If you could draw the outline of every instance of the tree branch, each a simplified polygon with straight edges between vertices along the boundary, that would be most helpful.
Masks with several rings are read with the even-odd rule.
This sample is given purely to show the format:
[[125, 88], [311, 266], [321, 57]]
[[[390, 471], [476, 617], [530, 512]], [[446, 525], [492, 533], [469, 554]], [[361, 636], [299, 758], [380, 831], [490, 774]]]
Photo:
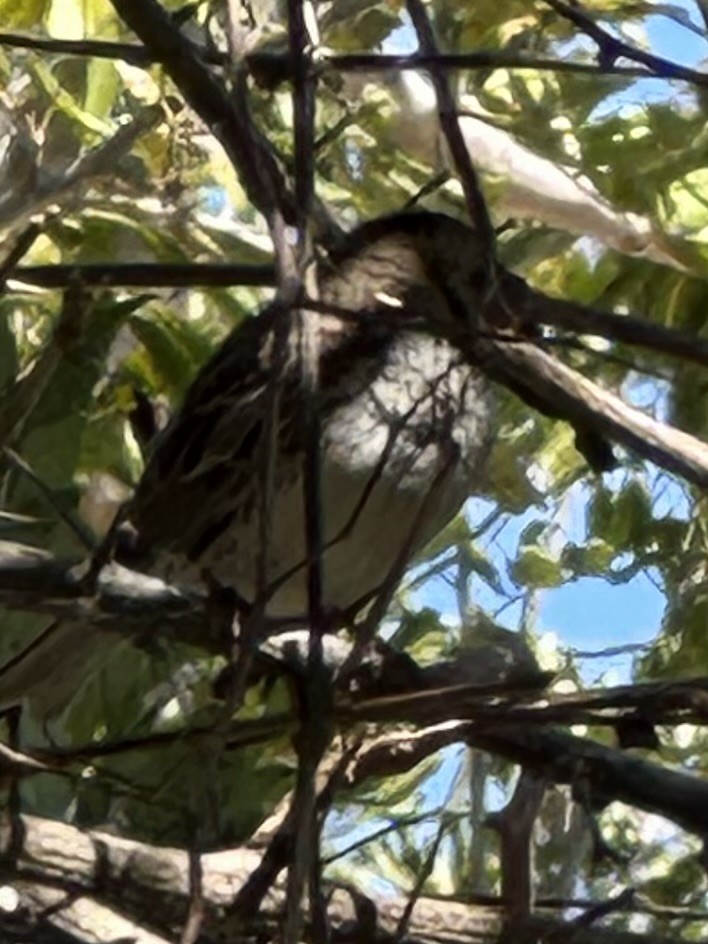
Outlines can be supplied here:
[[[19, 897], [15, 920], [32, 932], [40, 921], [80, 940], [138, 940], [143, 944], [161, 944], [174, 938], [174, 929], [181, 927], [189, 896], [189, 855], [181, 850], [154, 846], [29, 816], [23, 817], [24, 839], [14, 874], [6, 876]], [[202, 855], [203, 920], [200, 941], [230, 940], [234, 944], [245, 944], [255, 936], [276, 937], [283, 898], [280, 884], [265, 898], [259, 914], [251, 921], [230, 912], [228, 905], [260, 861], [259, 851], [238, 848]], [[500, 910], [420, 897], [411, 918], [409, 933], [402, 944], [489, 944], [501, 931]], [[373, 927], [360, 926], [352, 907], [352, 894], [342, 889], [331, 894], [328, 910], [334, 944], [358, 939], [357, 933], [385, 944], [393, 939], [407, 902], [392, 898], [369, 901]], [[573, 925], [553, 918], [531, 917], [517, 925], [518, 939], [572, 939], [573, 944], [678, 944], [678, 939]], [[6, 828], [2, 833], [3, 846], [8, 840]]]
[[9, 277], [14, 281], [50, 288], [63, 288], [75, 282], [87, 287], [193, 288], [206, 287], [253, 286], [275, 286], [275, 267], [271, 264], [211, 263], [134, 263], [127, 262], [51, 265], [16, 266]]
[[663, 423], [628, 405], [621, 398], [580, 374], [535, 345], [523, 342], [478, 339], [470, 344], [472, 359], [480, 363], [494, 379], [503, 382], [523, 398], [528, 391], [530, 405], [545, 411], [543, 404], [553, 404], [552, 415], [595, 429], [642, 458], [647, 459], [699, 486], [708, 489], [708, 445], [695, 437]]
[[[580, 4], [572, 5], [561, 0], [544, 0], [558, 15], [571, 22], [582, 32], [591, 38], [598, 46], [600, 51], [601, 67], [614, 63], [617, 58], [624, 58], [641, 64], [667, 78], [695, 80], [695, 70], [691, 70], [665, 59], [628, 44], [609, 33], [597, 24], [582, 8]], [[699, 84], [705, 84], [706, 79], [705, 75]]]
[[21, 223], [26, 224], [32, 215], [65, 198], [90, 179], [110, 173], [123, 156], [130, 151], [137, 140], [155, 126], [165, 116], [160, 106], [143, 107], [129, 124], [119, 127], [111, 137], [79, 157], [60, 175], [45, 167], [40, 167], [24, 186], [5, 191], [0, 199], [0, 228]]
[[[484, 70], [499, 68], [573, 73], [601, 77], [613, 75], [630, 79], [679, 79], [699, 87], [708, 87], [708, 78], [705, 74], [632, 47], [632, 58], [642, 65], [629, 67], [606, 61], [599, 65], [584, 62], [564, 60], [530, 54], [521, 50], [479, 49], [471, 52], [403, 55], [372, 53], [348, 53], [323, 55], [321, 61], [326, 67], [342, 73], [399, 70], [417, 71], [435, 66], [449, 71]], [[150, 50], [141, 44], [92, 40], [71, 40], [39, 37], [13, 32], [1, 32], [0, 47], [35, 50], [55, 55], [86, 57], [123, 61], [134, 66], [147, 68], [157, 60]], [[290, 79], [293, 68], [290, 54], [257, 50], [247, 54], [246, 63], [255, 77], [265, 78], [270, 88]], [[200, 50], [206, 62], [225, 66], [229, 57], [218, 51]]]
[[[453, 164], [463, 191], [470, 220], [480, 235], [485, 252], [489, 253], [491, 262], [496, 236], [495, 231], [480, 184], [477, 172], [460, 128], [456, 103], [445, 72], [432, 63], [429, 70], [437, 99], [440, 123], [449, 148]], [[423, 54], [435, 57], [438, 53], [434, 32], [424, 3], [420, 0], [407, 0], [407, 8], [417, 34], [419, 46]]]
[[239, 110], [233, 103], [224, 86], [208, 68], [199, 48], [187, 39], [156, 0], [111, 0], [117, 13], [142, 41], [154, 59], [162, 64], [189, 104], [209, 128], [214, 137], [221, 143], [237, 171], [250, 201], [263, 213], [272, 228], [278, 215], [291, 215], [291, 199], [288, 195], [284, 178], [268, 143], [253, 126], [243, 108]]

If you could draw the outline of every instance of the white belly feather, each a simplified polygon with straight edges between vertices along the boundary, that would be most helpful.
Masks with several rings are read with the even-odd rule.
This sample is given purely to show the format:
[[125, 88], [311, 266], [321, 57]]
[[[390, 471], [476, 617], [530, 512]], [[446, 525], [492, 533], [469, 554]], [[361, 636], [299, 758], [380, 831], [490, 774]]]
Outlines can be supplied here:
[[[322, 562], [325, 607], [341, 609], [348, 607], [385, 581], [404, 545], [412, 539], [411, 553], [420, 549], [454, 516], [479, 479], [489, 447], [489, 382], [458, 362], [459, 356], [446, 342], [426, 336], [403, 335], [390, 352], [385, 369], [361, 397], [334, 412], [327, 420], [322, 441], [322, 521], [326, 548]], [[280, 584], [267, 607], [269, 616], [302, 616], [307, 608], [302, 476], [294, 474], [286, 488], [279, 491], [273, 508], [269, 560], [269, 579]], [[247, 600], [255, 597], [259, 517], [254, 516], [237, 529], [231, 530], [211, 546], [208, 560], [201, 561], [218, 581], [236, 587]]]

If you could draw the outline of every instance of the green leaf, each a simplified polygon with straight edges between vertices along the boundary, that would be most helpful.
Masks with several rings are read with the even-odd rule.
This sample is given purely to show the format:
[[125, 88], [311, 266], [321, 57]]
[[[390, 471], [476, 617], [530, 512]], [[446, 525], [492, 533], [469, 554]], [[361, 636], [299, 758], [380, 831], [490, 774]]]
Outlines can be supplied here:
[[499, 574], [497, 569], [492, 563], [488, 557], [472, 545], [466, 550], [465, 554], [467, 562], [472, 571], [477, 574], [493, 589], [500, 594], [504, 592], [504, 588]]
[[0, 390], [7, 383], [15, 378], [19, 367], [17, 347], [15, 336], [10, 326], [11, 305], [4, 299], [0, 304]]
[[652, 511], [650, 497], [643, 484], [638, 479], [633, 479], [620, 493], [615, 503], [614, 520], [614, 532], [623, 543], [638, 550], [643, 551], [651, 538], [652, 524]]
[[439, 657], [449, 635], [449, 630], [441, 622], [439, 613], [430, 608], [424, 608], [416, 612], [406, 610], [401, 617], [399, 625], [390, 642], [397, 648], [403, 650], [416, 660], [422, 662], [431, 661]]
[[592, 534], [619, 553], [622, 549], [631, 549], [643, 554], [652, 539], [652, 514], [651, 498], [645, 486], [639, 479], [634, 478], [616, 495], [600, 485], [590, 502], [589, 515], [589, 523]]
[[560, 561], [548, 551], [540, 547], [524, 547], [510, 568], [510, 575], [517, 585], [531, 588], [556, 587], [563, 583], [563, 573]]
[[531, 483], [525, 473], [521, 457], [525, 450], [523, 441], [519, 435], [511, 439], [506, 438], [497, 440], [487, 464], [489, 488], [490, 495], [505, 510], [516, 513], [524, 512], [529, 506], [540, 502], [541, 496]]
[[51, 0], [0, 0], [0, 23], [5, 30], [14, 29], [30, 29], [38, 26], [50, 6]]
[[171, 396], [181, 395], [187, 386], [213, 349], [210, 339], [200, 332], [162, 308], [152, 307], [134, 315], [129, 322], [137, 338], [141, 341], [150, 360], [155, 376], [155, 382], [162, 388], [166, 387]]
[[[85, 429], [95, 403], [95, 388], [105, 373], [107, 357], [117, 333], [127, 314], [144, 303], [141, 296], [118, 302], [105, 297], [86, 313], [83, 335], [66, 352], [47, 389], [26, 421], [17, 450], [46, 485], [62, 494], [65, 502], [74, 502], [76, 498], [74, 479], [80, 460]], [[43, 517], [49, 514], [56, 517], [33, 483], [21, 476], [15, 480], [12, 492], [14, 510]], [[62, 541], [69, 537], [62, 529]]]
[[424, 559], [430, 559], [439, 555], [452, 548], [469, 542], [470, 538], [470, 527], [464, 514], [459, 514], [430, 542], [426, 546], [424, 550]]
[[570, 545], [564, 548], [561, 557], [562, 568], [577, 577], [589, 575], [603, 575], [607, 573], [616, 555], [616, 551], [614, 547], [599, 539], [593, 539], [585, 546]]
[[86, 91], [84, 99], [84, 106], [87, 112], [99, 118], [107, 118], [112, 110], [119, 85], [119, 78], [113, 63], [104, 59], [94, 59], [87, 64], [87, 74]]
[[540, 519], [535, 519], [524, 527], [519, 536], [519, 545], [533, 545], [538, 543], [543, 535], [548, 529], [548, 522]]

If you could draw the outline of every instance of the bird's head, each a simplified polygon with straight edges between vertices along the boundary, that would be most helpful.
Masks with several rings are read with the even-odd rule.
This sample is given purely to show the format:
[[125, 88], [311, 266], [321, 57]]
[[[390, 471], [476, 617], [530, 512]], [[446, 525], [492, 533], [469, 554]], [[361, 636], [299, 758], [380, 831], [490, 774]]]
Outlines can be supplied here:
[[581, 415], [587, 412], [582, 403], [564, 404], [565, 390], [559, 380], [549, 380], [546, 369], [532, 356], [541, 337], [537, 324], [538, 304], [532, 291], [524, 281], [499, 265], [479, 233], [471, 226], [439, 213], [417, 212], [380, 218], [357, 227], [332, 256], [332, 269], [323, 281], [323, 301], [363, 314], [370, 313], [395, 330], [414, 328], [444, 337], [460, 350], [469, 363], [512, 391], [534, 409], [549, 416], [569, 420], [576, 429], [576, 442], [592, 467], [600, 471], [614, 467], [612, 449]]
[[486, 291], [494, 272], [492, 260], [477, 232], [472, 227], [443, 214], [427, 212], [394, 214], [365, 223], [352, 232], [330, 256], [331, 265], [323, 281], [323, 300], [359, 312], [386, 312], [394, 319], [399, 318], [402, 328], [419, 324], [425, 330], [446, 335], [452, 339], [478, 327]]

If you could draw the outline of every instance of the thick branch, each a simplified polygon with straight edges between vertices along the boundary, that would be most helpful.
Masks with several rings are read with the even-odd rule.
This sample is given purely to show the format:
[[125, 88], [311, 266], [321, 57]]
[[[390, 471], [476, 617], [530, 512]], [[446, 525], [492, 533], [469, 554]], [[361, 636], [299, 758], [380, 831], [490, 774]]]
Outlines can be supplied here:
[[419, 731], [384, 735], [364, 750], [348, 772], [347, 787], [355, 787], [370, 777], [394, 776], [407, 772], [427, 757], [449, 745], [461, 742], [507, 759], [552, 782], [582, 786], [592, 799], [603, 803], [619, 800], [637, 808], [664, 816], [681, 827], [702, 837], [706, 835], [706, 809], [708, 805], [708, 785], [700, 777], [676, 771], [630, 755], [618, 749], [606, 747], [590, 739], [525, 724], [495, 723], [448, 722]]
[[[188, 909], [189, 883], [189, 854], [178, 849], [162, 848], [32, 817], [22, 819], [24, 838], [18, 860], [7, 878], [18, 893], [28, 929], [39, 919], [84, 941], [124, 939], [127, 935], [146, 944], [172, 940]], [[260, 852], [247, 849], [234, 849], [202, 856], [204, 917], [200, 939], [206, 944], [226, 940], [239, 944], [258, 936], [266, 941], [275, 937], [284, 898], [280, 886], [268, 895], [253, 923], [231, 914], [227, 907], [260, 860]], [[419, 898], [412, 916], [407, 942], [417, 941], [423, 944], [489, 944], [501, 931], [501, 913], [497, 909]], [[369, 907], [357, 913], [354, 906], [362, 904], [365, 898], [342, 890], [331, 896], [328, 912], [334, 943], [362, 939], [391, 941], [405, 907], [405, 901], [391, 898], [368, 902]], [[517, 928], [519, 935], [534, 934], [537, 939], [572, 938], [574, 944], [677, 944], [674, 939], [594, 928], [583, 928], [549, 918], [531, 917]], [[372, 927], [363, 925], [362, 913], [368, 913]], [[5, 829], [2, 840], [6, 850], [10, 832]]]
[[505, 301], [511, 308], [515, 316], [534, 324], [558, 327], [574, 333], [599, 337], [618, 342], [637, 346], [660, 353], [670, 355], [708, 367], [708, 339], [659, 324], [639, 315], [630, 314], [620, 315], [599, 309], [570, 300], [554, 298], [534, 290], [522, 279], [505, 271], [502, 280], [501, 291]]
[[554, 404], [554, 415], [599, 431], [628, 450], [704, 488], [708, 487], [708, 445], [697, 438], [659, 421], [628, 405], [619, 397], [564, 364], [533, 344], [479, 340], [472, 343], [472, 357], [480, 362], [493, 378], [505, 383], [521, 396], [527, 391], [530, 403], [537, 407], [541, 403]]
[[85, 587], [82, 581], [87, 566], [79, 560], [62, 560], [43, 550], [14, 542], [0, 541], [0, 599], [4, 605], [15, 609], [70, 618], [76, 618], [108, 628], [143, 627], [157, 621], [168, 631], [177, 622], [189, 639], [191, 626], [200, 645], [209, 645], [204, 599], [183, 591], [160, 580], [115, 564], [103, 568], [94, 587]]
[[[335, 722], [345, 731], [364, 723], [429, 724], [415, 704], [428, 701], [428, 716], [437, 723], [419, 730], [386, 734], [364, 746], [349, 765], [341, 789], [352, 790], [371, 778], [382, 778], [404, 773], [432, 754], [449, 745], [464, 742], [520, 764], [550, 781], [583, 785], [591, 796], [606, 801], [617, 799], [644, 810], [658, 813], [702, 837], [706, 830], [705, 810], [708, 806], [708, 785], [698, 777], [630, 756], [624, 751], [545, 727], [549, 724], [584, 719], [580, 712], [557, 705], [526, 706], [492, 697], [474, 696], [474, 688], [468, 687], [466, 701], [459, 690], [414, 692], [407, 696], [375, 699], [352, 708], [345, 705], [335, 709]], [[170, 750], [176, 742], [197, 744], [212, 737], [212, 728], [169, 731], [109, 744], [92, 744], [82, 749], [50, 749], [7, 762], [24, 764], [19, 771], [32, 776], [35, 764], [64, 767], [144, 749], [157, 760], [160, 749]], [[282, 737], [296, 725], [294, 715], [278, 713], [251, 720], [233, 722], [226, 732], [225, 747], [232, 750]], [[653, 685], [622, 688], [613, 700], [613, 692], [586, 693], [586, 701], [613, 701], [638, 707], [651, 718], [651, 693], [643, 693], [642, 688], [657, 689]], [[705, 685], [686, 691], [688, 685], [677, 685], [663, 694], [668, 700], [680, 698], [683, 690], [684, 704], [705, 699]], [[615, 723], [621, 714], [613, 712], [605, 720]], [[546, 701], [563, 698], [549, 693]], [[653, 691], [654, 697], [663, 697], [661, 691]], [[631, 689], [638, 689], [632, 700]]]
[[472, 745], [506, 757], [556, 782], [586, 787], [592, 798], [605, 803], [618, 800], [647, 811], [665, 816], [685, 829], [705, 838], [707, 830], [708, 785], [699, 777], [672, 770], [627, 754], [622, 751], [605, 747], [593, 741], [556, 731], [538, 730], [524, 726], [484, 726], [470, 725], [467, 742]]

